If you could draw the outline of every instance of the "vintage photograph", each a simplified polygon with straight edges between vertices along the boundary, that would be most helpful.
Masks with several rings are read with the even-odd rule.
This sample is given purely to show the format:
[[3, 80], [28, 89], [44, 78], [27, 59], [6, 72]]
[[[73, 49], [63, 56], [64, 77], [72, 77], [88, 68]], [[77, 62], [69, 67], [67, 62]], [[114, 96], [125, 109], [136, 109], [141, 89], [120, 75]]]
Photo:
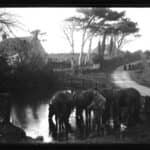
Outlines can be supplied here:
[[147, 19], [150, 14], [150, 7], [67, 7], [1, 7], [0, 10], [0, 144], [7, 144], [11, 143], [20, 144], [69, 144], [125, 144], [132, 143], [137, 144], [150, 142], [150, 40], [150, 21]]

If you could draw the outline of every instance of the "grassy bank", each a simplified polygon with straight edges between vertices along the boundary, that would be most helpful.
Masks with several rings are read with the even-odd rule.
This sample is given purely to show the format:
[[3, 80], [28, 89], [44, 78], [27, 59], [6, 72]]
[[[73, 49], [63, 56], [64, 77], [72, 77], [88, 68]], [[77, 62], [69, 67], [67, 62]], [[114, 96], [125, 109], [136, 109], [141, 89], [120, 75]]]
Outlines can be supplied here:
[[144, 74], [142, 70], [138, 70], [136, 71], [130, 71], [129, 73], [132, 80], [140, 84], [141, 85], [145, 86], [150, 87], [150, 77], [148, 72], [144, 72]]

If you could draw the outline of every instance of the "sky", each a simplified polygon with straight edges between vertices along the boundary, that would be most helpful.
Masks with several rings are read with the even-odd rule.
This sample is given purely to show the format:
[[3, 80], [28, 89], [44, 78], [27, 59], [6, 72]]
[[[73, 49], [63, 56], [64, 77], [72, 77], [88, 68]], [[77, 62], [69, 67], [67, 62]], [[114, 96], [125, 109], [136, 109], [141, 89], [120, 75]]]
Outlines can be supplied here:
[[[43, 32], [44, 32], [48, 33], [42, 37], [47, 41], [43, 41], [42, 44], [45, 49], [46, 53], [58, 53], [71, 52], [71, 49], [67, 41], [64, 36], [62, 28], [63, 28], [63, 23], [66, 18], [73, 16], [77, 14], [76, 9], [77, 8], [70, 7], [64, 8], [66, 7], [53, 8], [55, 7], [34, 8], [29, 7], [31, 8], [4, 8], [5, 11], [10, 12], [17, 15], [17, 19], [23, 24], [23, 30], [18, 29], [14, 29], [16, 36], [20, 37], [29, 36], [31, 31], [38, 29], [40, 29], [42, 33]], [[112, 8], [112, 9], [120, 11], [126, 11], [126, 16], [130, 18], [134, 21], [138, 23], [138, 28], [139, 26], [140, 30], [141, 37], [136, 39], [129, 43], [123, 46], [122, 50], [128, 50], [132, 52], [137, 51], [135, 50], [140, 50], [144, 51], [150, 49], [150, 37], [149, 39], [150, 31], [150, 20], [149, 22], [148, 17], [150, 14], [150, 8]], [[75, 53], [80, 51], [80, 47], [81, 35], [77, 35], [75, 38], [76, 45], [75, 49]], [[96, 39], [94, 39], [92, 47], [96, 47], [97, 43]], [[87, 52], [87, 45], [85, 48], [85, 52]]]

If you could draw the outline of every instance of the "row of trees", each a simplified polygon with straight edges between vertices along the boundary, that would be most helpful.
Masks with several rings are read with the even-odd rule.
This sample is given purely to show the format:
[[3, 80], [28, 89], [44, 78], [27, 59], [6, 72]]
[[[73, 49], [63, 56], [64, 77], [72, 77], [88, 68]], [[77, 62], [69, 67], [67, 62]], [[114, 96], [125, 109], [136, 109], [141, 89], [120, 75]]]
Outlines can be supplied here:
[[137, 28], [137, 23], [126, 17], [125, 12], [123, 11], [121, 12], [115, 11], [109, 8], [78, 8], [77, 11], [79, 15], [77, 16], [73, 16], [66, 19], [65, 20], [65, 26], [63, 30], [72, 50], [73, 54], [75, 50], [75, 42], [74, 37], [76, 33], [80, 32], [82, 37], [80, 53], [78, 64], [80, 66], [82, 65], [83, 59], [83, 54], [85, 46], [87, 42], [89, 43], [88, 54], [88, 59], [90, 59], [90, 55], [92, 47], [92, 43], [93, 39], [98, 38], [98, 51], [99, 63], [101, 67], [102, 68], [103, 68], [104, 56], [104, 54], [106, 50], [106, 45], [109, 45], [109, 51], [108, 49], [110, 56], [116, 50], [121, 49], [121, 48], [125, 43], [129, 42], [126, 37], [130, 36], [128, 35], [133, 35], [133, 37], [138, 37], [141, 35], [137, 34], [136, 34], [139, 30], [138, 26]]

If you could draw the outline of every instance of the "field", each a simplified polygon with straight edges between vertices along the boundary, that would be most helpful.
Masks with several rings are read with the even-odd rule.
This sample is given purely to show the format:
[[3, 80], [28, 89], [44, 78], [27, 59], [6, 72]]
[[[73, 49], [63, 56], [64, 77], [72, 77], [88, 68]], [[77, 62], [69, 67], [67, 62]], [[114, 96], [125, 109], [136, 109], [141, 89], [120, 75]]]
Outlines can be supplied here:
[[148, 67], [148, 70], [144, 71], [143, 69], [135, 70], [136, 71], [131, 71], [129, 72], [132, 79], [133, 80], [140, 84], [145, 86], [150, 87], [150, 70]]

